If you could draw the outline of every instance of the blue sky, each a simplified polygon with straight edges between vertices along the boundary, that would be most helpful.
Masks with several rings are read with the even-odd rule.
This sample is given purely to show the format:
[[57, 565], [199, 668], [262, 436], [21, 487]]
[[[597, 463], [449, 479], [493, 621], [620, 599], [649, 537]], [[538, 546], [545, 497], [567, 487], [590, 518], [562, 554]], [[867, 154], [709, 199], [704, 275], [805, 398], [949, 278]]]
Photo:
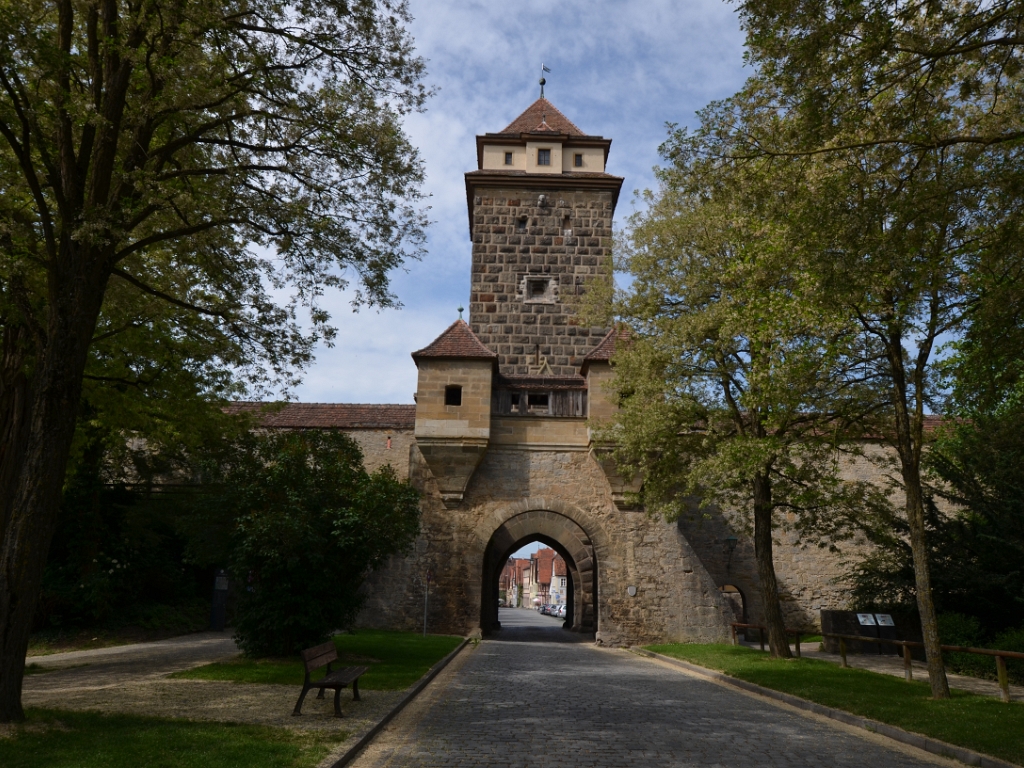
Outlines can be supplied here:
[[744, 80], [742, 38], [734, 6], [717, 0], [651, 0], [628, 2], [565, 0], [558, 3], [523, 0], [517, 3], [409, 0], [414, 20], [411, 29], [419, 53], [428, 61], [427, 83], [438, 90], [423, 112], [407, 118], [407, 133], [424, 158], [431, 219], [426, 257], [393, 276], [393, 288], [404, 306], [400, 310], [352, 312], [344, 293], [324, 297], [339, 330], [335, 347], [318, 349], [317, 359], [293, 394], [301, 402], [412, 403], [417, 373], [409, 353], [426, 345], [458, 317], [457, 306], [468, 306], [471, 246], [468, 235], [463, 173], [476, 168], [474, 135], [501, 130], [537, 98], [540, 62], [551, 68], [545, 95], [583, 131], [613, 139], [607, 171], [626, 177], [615, 220], [619, 224], [634, 208], [634, 192], [653, 186], [652, 169], [658, 162], [657, 148], [666, 136], [666, 123], [695, 125], [695, 113], [710, 101], [730, 96]]

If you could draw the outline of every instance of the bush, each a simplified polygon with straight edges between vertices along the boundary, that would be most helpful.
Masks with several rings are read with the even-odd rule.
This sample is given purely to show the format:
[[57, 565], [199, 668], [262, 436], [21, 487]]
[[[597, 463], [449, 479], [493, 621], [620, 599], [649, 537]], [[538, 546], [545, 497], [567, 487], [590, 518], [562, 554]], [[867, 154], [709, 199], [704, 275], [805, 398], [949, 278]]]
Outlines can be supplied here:
[[[978, 618], [956, 613], [945, 613], [938, 616], [938, 626], [940, 639], [943, 644], [977, 648], [982, 646], [982, 629]], [[993, 677], [996, 665], [990, 657], [974, 654], [954, 652], [945, 652], [943, 655], [948, 671], [980, 677]]]
[[[999, 633], [989, 646], [994, 649], [1024, 653], [1024, 626]], [[1007, 664], [1010, 680], [1016, 683], [1024, 684], [1024, 660], [1007, 659]]]
[[361, 451], [346, 434], [310, 431], [245, 436], [227, 462], [207, 469], [218, 481], [218, 491], [202, 499], [199, 518], [216, 527], [216, 516], [230, 517], [231, 572], [240, 589], [235, 614], [236, 639], [247, 656], [285, 656], [327, 640], [333, 631], [350, 623], [362, 603], [358, 591], [366, 573], [411, 544], [419, 529], [418, 494], [406, 483], [399, 481], [389, 466], [369, 475], [363, 468]]

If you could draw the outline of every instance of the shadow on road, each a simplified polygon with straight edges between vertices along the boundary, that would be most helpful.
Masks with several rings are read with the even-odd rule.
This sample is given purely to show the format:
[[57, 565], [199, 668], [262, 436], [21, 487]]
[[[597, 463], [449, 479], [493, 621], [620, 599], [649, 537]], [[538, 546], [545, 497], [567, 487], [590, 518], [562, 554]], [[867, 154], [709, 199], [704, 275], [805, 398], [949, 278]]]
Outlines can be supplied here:
[[573, 632], [562, 628], [564, 620], [543, 615], [533, 609], [525, 608], [501, 608], [498, 613], [501, 629], [492, 631], [485, 636], [487, 640], [529, 642], [584, 643], [594, 641], [594, 634]]

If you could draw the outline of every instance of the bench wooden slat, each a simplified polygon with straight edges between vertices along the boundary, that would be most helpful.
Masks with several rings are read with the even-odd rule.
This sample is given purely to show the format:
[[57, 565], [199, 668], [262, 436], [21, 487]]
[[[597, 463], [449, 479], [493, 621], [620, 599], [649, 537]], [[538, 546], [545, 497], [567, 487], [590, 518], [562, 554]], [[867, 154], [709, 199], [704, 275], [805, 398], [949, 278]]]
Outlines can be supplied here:
[[308, 672], [325, 665], [331, 661], [337, 660], [337, 649], [333, 642], [328, 642], [301, 652], [301, 656]]
[[316, 688], [319, 685], [339, 685], [346, 686], [357, 679], [368, 670], [368, 667], [349, 667], [333, 671], [318, 681], [314, 681], [311, 685]]

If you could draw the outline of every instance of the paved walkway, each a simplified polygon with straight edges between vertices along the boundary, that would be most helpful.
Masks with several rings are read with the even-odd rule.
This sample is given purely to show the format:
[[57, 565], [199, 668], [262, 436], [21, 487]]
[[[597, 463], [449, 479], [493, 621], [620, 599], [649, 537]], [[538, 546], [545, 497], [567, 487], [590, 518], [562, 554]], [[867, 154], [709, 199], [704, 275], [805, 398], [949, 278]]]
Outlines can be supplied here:
[[563, 629], [564, 619], [544, 615], [533, 609], [527, 608], [499, 608], [499, 618], [501, 629], [488, 635], [488, 640], [526, 642], [551, 642], [568, 643], [593, 642], [594, 634], [578, 633]]
[[774, 766], [911, 767], [953, 764], [869, 734], [778, 706], [620, 650], [603, 650], [587, 644], [484, 641], [474, 650], [467, 649], [353, 764], [356, 768], [500, 767], [628, 768], [666, 766]]

